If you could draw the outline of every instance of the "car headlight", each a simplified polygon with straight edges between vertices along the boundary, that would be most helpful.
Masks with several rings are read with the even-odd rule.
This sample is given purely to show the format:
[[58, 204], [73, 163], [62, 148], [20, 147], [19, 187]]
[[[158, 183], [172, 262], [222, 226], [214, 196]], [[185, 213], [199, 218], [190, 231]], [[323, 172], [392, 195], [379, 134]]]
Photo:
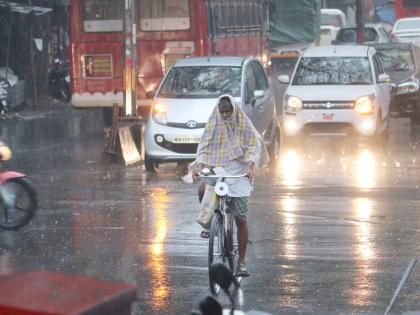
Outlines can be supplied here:
[[355, 110], [359, 112], [361, 114], [372, 114], [374, 111], [374, 96], [372, 95], [367, 95], [369, 96], [365, 96], [358, 98], [355, 102]]
[[167, 119], [165, 106], [159, 103], [154, 103], [152, 106], [152, 117], [153, 119], [156, 123], [166, 125], [167, 123]]
[[292, 96], [286, 96], [285, 101], [286, 106], [285, 108], [286, 112], [296, 112], [301, 110], [302, 108], [302, 102], [298, 97]]
[[403, 94], [416, 93], [419, 89], [419, 85], [418, 81], [409, 81], [399, 84], [398, 83], [396, 94], [398, 95]]

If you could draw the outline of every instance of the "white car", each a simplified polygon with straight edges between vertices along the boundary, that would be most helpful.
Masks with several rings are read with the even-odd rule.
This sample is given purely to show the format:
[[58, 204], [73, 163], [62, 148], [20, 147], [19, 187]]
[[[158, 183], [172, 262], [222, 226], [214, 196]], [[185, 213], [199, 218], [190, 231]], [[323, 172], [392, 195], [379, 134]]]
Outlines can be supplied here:
[[344, 27], [347, 23], [345, 14], [341, 10], [337, 9], [321, 9], [321, 24], [320, 45], [330, 45], [331, 41], [335, 39], [337, 34], [341, 27]]
[[154, 98], [149, 119], [146, 124], [144, 135], [144, 146], [145, 152], [144, 161], [146, 170], [152, 172], [156, 171], [160, 163], [191, 161], [195, 159], [197, 147], [206, 123], [217, 102], [218, 97], [223, 94], [231, 94], [253, 123], [259, 133], [263, 136], [272, 159], [277, 160], [280, 142], [280, 132], [279, 123], [276, 112], [273, 92], [265, 70], [257, 59], [244, 57], [217, 57], [198, 57], [181, 59], [175, 62], [171, 69], [165, 76]]
[[409, 43], [411, 42], [416, 43], [420, 43], [420, 17], [414, 17], [412, 18], [403, 18], [396, 21], [391, 32], [390, 37], [392, 41], [397, 42], [402, 42]]
[[374, 47], [355, 45], [341, 45], [339, 46], [325, 46], [308, 48], [301, 56], [290, 80], [288, 75], [282, 75], [278, 77], [279, 83], [288, 83], [283, 100], [283, 109], [282, 124], [284, 140], [290, 143], [291, 139], [301, 136], [349, 136], [369, 138], [378, 143], [387, 133], [389, 125], [388, 118], [390, 95], [389, 77], [383, 70]]

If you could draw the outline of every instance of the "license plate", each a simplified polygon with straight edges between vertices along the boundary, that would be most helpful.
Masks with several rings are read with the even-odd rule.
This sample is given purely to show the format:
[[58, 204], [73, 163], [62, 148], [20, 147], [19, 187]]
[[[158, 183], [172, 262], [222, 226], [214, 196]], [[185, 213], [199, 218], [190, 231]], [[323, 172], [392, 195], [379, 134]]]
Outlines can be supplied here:
[[322, 115], [322, 119], [328, 121], [330, 121], [334, 119], [334, 113], [323, 113]]
[[200, 141], [200, 137], [194, 136], [175, 136], [172, 142], [175, 143], [199, 143]]

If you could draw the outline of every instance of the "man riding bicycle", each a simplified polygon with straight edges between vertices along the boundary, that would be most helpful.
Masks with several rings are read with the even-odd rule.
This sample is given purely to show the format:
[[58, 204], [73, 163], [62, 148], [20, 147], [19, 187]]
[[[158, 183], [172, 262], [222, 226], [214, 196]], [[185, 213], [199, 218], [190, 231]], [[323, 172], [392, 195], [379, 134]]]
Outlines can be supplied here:
[[[249, 239], [248, 224], [247, 220], [249, 199], [252, 189], [252, 184], [255, 174], [257, 166], [262, 166], [268, 162], [268, 155], [264, 141], [247, 116], [237, 104], [233, 97], [229, 95], [223, 95], [218, 98], [218, 103], [211, 115], [207, 123], [198, 146], [193, 177], [197, 177], [201, 172], [204, 167], [223, 167], [227, 174], [234, 175], [239, 175], [246, 174], [248, 178], [236, 179], [226, 179], [226, 183], [229, 185], [230, 207], [237, 226], [237, 236], [239, 247], [239, 252], [238, 271], [236, 276], [245, 277], [249, 276], [245, 261], [246, 251]], [[199, 190], [199, 197], [201, 201], [204, 192], [204, 184], [201, 184]]]

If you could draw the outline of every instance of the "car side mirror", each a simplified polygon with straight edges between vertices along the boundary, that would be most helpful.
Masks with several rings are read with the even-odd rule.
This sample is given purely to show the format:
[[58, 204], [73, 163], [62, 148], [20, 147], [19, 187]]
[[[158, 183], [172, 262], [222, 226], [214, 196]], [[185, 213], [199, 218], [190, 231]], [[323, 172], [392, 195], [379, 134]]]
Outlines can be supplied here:
[[258, 99], [263, 97], [264, 95], [264, 90], [255, 90], [254, 93], [254, 99]]
[[388, 74], [382, 73], [384, 74], [380, 74], [378, 77], [378, 83], [388, 83], [390, 82], [390, 78]]
[[287, 84], [290, 82], [290, 79], [289, 75], [279, 75], [278, 78], [278, 80], [280, 83]]
[[154, 98], [154, 95], [155, 97], [157, 91], [155, 90], [150, 90], [152, 91], [147, 91], [146, 93], [146, 97], [149, 98]]

